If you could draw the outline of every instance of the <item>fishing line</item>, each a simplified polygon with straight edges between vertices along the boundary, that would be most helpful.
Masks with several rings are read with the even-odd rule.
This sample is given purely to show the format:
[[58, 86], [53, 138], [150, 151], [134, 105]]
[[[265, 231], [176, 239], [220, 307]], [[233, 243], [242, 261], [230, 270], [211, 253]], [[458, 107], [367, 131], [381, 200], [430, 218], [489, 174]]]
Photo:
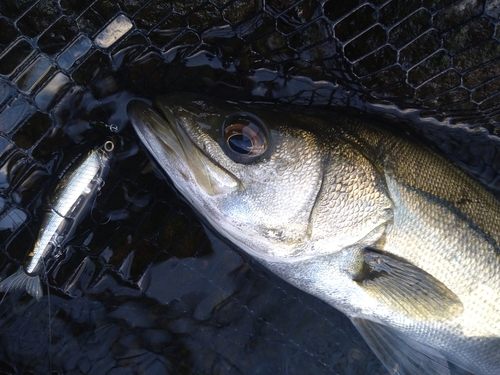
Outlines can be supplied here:
[[[9, 292], [10, 292], [11, 286], [9, 286], [8, 290], [5, 291], [3, 296], [2, 297], [0, 301], [0, 306], [2, 305], [4, 300]], [[1, 316], [0, 314], [0, 318], [3, 318], [3, 315], [6, 314], [7, 310], [5, 310], [5, 311]]]
[[43, 267], [45, 272], [44, 273], [45, 282], [47, 287], [47, 292], [48, 314], [48, 333], [49, 337], [48, 350], [47, 348], [48, 353], [49, 369], [49, 374], [52, 374], [52, 357], [51, 353], [52, 341], [52, 329], [51, 322], [52, 324], [51, 309], [51, 301], [50, 286], [48, 280], [48, 276], [47, 272], [46, 263], [44, 259], [42, 257], [42, 261]]
[[94, 213], [93, 215], [94, 209], [97, 205], [97, 198], [100, 193], [101, 190], [105, 183], [103, 182], [105, 181], [100, 181], [99, 184], [101, 185], [98, 189], [97, 195], [96, 193], [95, 196], [94, 196], [92, 205], [90, 208], [90, 216], [93, 222], [97, 224], [101, 224], [99, 221], [94, 218]]
[[90, 209], [90, 217], [94, 223], [101, 225], [103, 225], [108, 223], [112, 220], [111, 219], [108, 215], [102, 215], [105, 216], [105, 221], [100, 221], [94, 218], [94, 210], [97, 206], [97, 202], [98, 196], [100, 196], [102, 188], [106, 185], [104, 180], [100, 180], [99, 182], [99, 186], [98, 190], [93, 199], [94, 200], [92, 205]]
[[28, 223], [27, 225], [26, 223], [25, 226], [32, 238], [32, 239], [36, 241], [36, 236], [34, 236], [34, 234], [29, 227]]

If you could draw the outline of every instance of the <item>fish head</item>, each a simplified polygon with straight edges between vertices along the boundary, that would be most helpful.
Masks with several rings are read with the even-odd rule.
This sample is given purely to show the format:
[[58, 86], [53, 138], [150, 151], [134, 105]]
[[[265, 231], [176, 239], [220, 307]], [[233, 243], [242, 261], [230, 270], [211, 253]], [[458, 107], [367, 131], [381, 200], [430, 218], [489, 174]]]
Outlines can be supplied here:
[[[186, 198], [217, 230], [258, 256], [291, 257], [307, 244], [309, 218], [319, 189], [322, 172], [322, 150], [317, 138], [313, 134], [294, 127], [286, 127], [269, 120], [266, 109], [259, 111], [241, 104], [214, 101], [189, 95], [173, 95], [159, 98], [155, 103], [160, 113], [141, 101], [131, 102], [128, 107], [128, 113], [133, 125], [143, 142], [172, 180], [175, 186]], [[274, 250], [269, 254], [269, 242]]]
[[[332, 152], [332, 142], [341, 148], [352, 148], [349, 144], [336, 138], [335, 134], [324, 127], [323, 121], [295, 112], [289, 113], [273, 106], [255, 105], [214, 100], [190, 94], [177, 94], [160, 97], [155, 103], [157, 110], [142, 101], [131, 101], [127, 108], [129, 117], [141, 140], [181, 193], [217, 231], [247, 252], [261, 260], [295, 260], [323, 252], [342, 249], [344, 244], [319, 250], [321, 239], [325, 248], [335, 235], [346, 236], [344, 223], [339, 227], [336, 223], [344, 222], [346, 216], [360, 214], [354, 211], [339, 212], [343, 203], [339, 201], [336, 217], [331, 217], [332, 210], [328, 209], [328, 201], [339, 197], [344, 193], [323, 188], [326, 178], [330, 184], [330, 164], [336, 162], [332, 156], [339, 156], [337, 167], [342, 167], [345, 157], [339, 149]], [[324, 130], [320, 134], [314, 130], [320, 128]]]

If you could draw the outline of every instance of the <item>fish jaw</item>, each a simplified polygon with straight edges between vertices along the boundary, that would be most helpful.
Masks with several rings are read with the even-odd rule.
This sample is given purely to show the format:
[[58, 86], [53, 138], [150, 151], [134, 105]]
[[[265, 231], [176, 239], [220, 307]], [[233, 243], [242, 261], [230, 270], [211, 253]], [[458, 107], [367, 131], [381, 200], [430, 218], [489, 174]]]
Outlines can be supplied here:
[[[177, 126], [174, 118], [166, 119], [161, 116], [152, 108], [142, 101], [134, 100], [128, 104], [127, 111], [133, 126], [147, 149], [151, 152], [172, 178], [177, 188], [182, 191], [188, 188], [191, 196], [196, 190], [188, 186], [198, 186], [202, 188], [203, 193], [212, 196], [227, 194], [239, 189], [240, 183], [236, 177], [226, 170], [209, 159], [191, 140], [181, 127]], [[175, 182], [179, 180], [184, 182], [181, 184]], [[197, 206], [196, 202], [191, 202]]]

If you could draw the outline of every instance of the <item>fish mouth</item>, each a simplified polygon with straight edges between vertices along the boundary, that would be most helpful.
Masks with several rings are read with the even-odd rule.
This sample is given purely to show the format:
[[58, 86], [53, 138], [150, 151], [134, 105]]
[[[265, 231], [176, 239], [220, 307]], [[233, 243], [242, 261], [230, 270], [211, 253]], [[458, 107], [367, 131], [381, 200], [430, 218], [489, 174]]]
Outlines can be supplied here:
[[206, 195], [213, 196], [227, 193], [236, 190], [240, 187], [240, 181], [231, 173], [222, 167], [199, 148], [195, 140], [190, 137], [184, 128], [185, 124], [175, 116], [173, 109], [164, 103], [161, 107], [163, 116], [142, 100], [133, 100], [127, 104], [127, 114], [133, 126], [144, 145], [171, 178], [178, 189], [183, 192], [187, 189], [192, 192], [201, 189]]

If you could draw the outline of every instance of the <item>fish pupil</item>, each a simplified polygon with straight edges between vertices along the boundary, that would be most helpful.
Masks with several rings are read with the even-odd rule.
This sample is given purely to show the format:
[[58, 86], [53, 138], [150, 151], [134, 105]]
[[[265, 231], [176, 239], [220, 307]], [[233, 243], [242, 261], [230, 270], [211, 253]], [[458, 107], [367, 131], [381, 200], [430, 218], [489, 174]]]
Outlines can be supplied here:
[[227, 118], [222, 128], [222, 141], [221, 146], [225, 153], [234, 161], [238, 163], [249, 163], [254, 161], [265, 153], [267, 146], [267, 140], [268, 134], [264, 124], [257, 118], [250, 114], [244, 114], [238, 113]]
[[249, 154], [252, 150], [253, 144], [252, 145], [252, 140], [247, 136], [243, 134], [235, 134], [237, 135], [232, 135], [228, 140], [228, 144], [231, 149], [235, 152], [239, 154], [245, 155]]

